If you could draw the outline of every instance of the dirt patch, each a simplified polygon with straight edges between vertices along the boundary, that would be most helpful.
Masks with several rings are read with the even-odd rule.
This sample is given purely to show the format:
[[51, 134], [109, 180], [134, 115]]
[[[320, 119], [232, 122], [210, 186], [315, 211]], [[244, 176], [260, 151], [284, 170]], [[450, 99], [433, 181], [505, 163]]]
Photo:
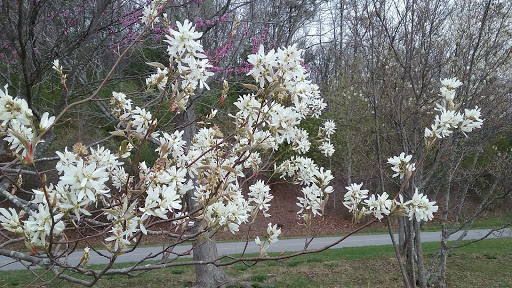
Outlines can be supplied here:
[[[297, 197], [302, 195], [300, 188], [296, 185], [289, 185], [281, 184], [272, 186], [272, 192], [274, 196], [271, 207], [269, 211], [270, 217], [259, 216], [250, 228], [249, 236], [252, 238], [266, 235], [267, 223], [277, 224], [281, 231], [281, 237], [300, 237], [308, 235], [304, 222], [297, 213], [300, 209], [297, 205]], [[312, 218], [312, 226], [311, 235], [337, 235], [352, 231], [353, 229], [350, 217], [347, 217], [347, 210], [341, 203], [333, 204], [332, 198], [326, 207], [324, 216], [317, 216]], [[220, 240], [232, 240], [241, 239], [249, 229], [247, 223], [240, 226], [240, 233], [234, 235], [228, 231], [223, 231], [217, 234], [216, 238]]]

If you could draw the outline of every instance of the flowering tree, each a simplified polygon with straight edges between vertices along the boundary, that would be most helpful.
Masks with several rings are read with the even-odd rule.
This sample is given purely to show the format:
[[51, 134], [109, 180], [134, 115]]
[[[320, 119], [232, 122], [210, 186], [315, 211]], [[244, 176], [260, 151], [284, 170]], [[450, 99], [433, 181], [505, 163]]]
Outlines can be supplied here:
[[[424, 159], [403, 193], [404, 201], [411, 201], [415, 186], [425, 195], [441, 204], [434, 220], [441, 226], [441, 240], [433, 257], [422, 257], [418, 239], [423, 226], [421, 222], [408, 221], [408, 217], [398, 217], [398, 226], [394, 218], [390, 226], [399, 236], [396, 242], [408, 273], [409, 285], [422, 287], [446, 285], [447, 255], [468, 242], [462, 242], [476, 219], [505, 216], [509, 208], [507, 201], [510, 196], [510, 140], [511, 118], [506, 116], [511, 112], [510, 91], [511, 52], [510, 43], [512, 2], [480, 1], [460, 1], [456, 3], [436, 0], [410, 1], [405, 5], [395, 6], [391, 1], [329, 1], [323, 13], [319, 13], [319, 25], [336, 34], [322, 38], [318, 46], [309, 54], [317, 59], [317, 63], [308, 62], [313, 69], [318, 69], [317, 77], [329, 107], [328, 113], [338, 115], [336, 124], [342, 127], [333, 140], [337, 153], [334, 159], [337, 175], [343, 175], [346, 182], [364, 180], [366, 189], [373, 191], [393, 191], [405, 183], [406, 178], [392, 177], [392, 173], [386, 173], [388, 155], [412, 155], [410, 161], [415, 162]], [[439, 79], [455, 74], [463, 85], [456, 89], [455, 105], [460, 116], [478, 104], [486, 118], [484, 128], [472, 134], [463, 133], [458, 129], [431, 148], [425, 157], [424, 129], [435, 116], [433, 108], [442, 96], [439, 92]], [[511, 222], [501, 219], [493, 228], [499, 230]], [[419, 263], [424, 262], [423, 271], [419, 271]], [[396, 21], [396, 15], [402, 15], [402, 21]], [[333, 15], [329, 22], [325, 20], [326, 15]]]
[[[3, 167], [35, 174], [40, 181], [41, 187], [31, 191], [32, 199], [24, 200], [15, 193], [22, 189], [14, 177], [3, 175], [12, 184], [3, 183], [0, 192], [13, 206], [0, 209], [0, 219], [3, 240], [0, 244], [0, 255], [26, 261], [49, 270], [59, 278], [90, 286], [106, 274], [128, 274], [180, 265], [193, 264], [223, 266], [243, 261], [277, 260], [324, 250], [377, 221], [395, 215], [405, 215], [417, 221], [430, 221], [438, 207], [416, 188], [411, 200], [405, 202], [401, 196], [404, 186], [392, 200], [387, 192], [368, 197], [368, 191], [356, 184], [347, 187], [344, 204], [354, 215], [355, 222], [368, 215], [376, 217], [337, 241], [318, 250], [310, 250], [266, 258], [267, 247], [277, 241], [280, 231], [275, 224], [268, 223], [267, 235], [254, 240], [261, 249], [258, 257], [241, 256], [220, 263], [221, 257], [212, 260], [180, 262], [176, 260], [191, 253], [173, 253], [174, 246], [190, 241], [195, 247], [222, 229], [237, 234], [242, 223], [252, 224], [257, 217], [268, 217], [273, 197], [270, 188], [272, 176], [302, 186], [302, 195], [297, 198], [298, 213], [309, 232], [312, 217], [322, 215], [329, 194], [333, 192], [331, 171], [321, 167], [305, 155], [310, 149], [312, 141], [320, 141], [319, 149], [326, 156], [331, 156], [335, 150], [329, 140], [336, 128], [333, 121], [326, 121], [314, 138], [299, 126], [303, 121], [320, 116], [326, 105], [302, 64], [301, 51], [292, 46], [265, 51], [263, 47], [246, 59], [253, 66], [248, 73], [256, 83], [244, 85], [251, 92], [239, 96], [235, 103], [236, 113], [232, 114], [234, 129], [226, 132], [209, 123], [218, 113], [214, 109], [201, 120], [202, 125], [190, 143], [183, 141], [183, 130], [168, 127], [168, 119], [183, 113], [188, 101], [198, 89], [209, 89], [208, 80], [212, 75], [209, 62], [199, 41], [201, 35], [189, 21], [171, 23], [166, 16], [158, 17], [162, 7], [154, 2], [142, 13], [147, 32], [157, 20], [163, 22], [168, 32], [166, 36], [168, 63], [149, 62], [156, 72], [146, 79], [146, 90], [158, 93], [159, 105], [153, 112], [138, 106], [123, 92], [113, 92], [110, 100], [112, 112], [119, 121], [113, 135], [123, 140], [115, 154], [99, 144], [88, 147], [78, 143], [70, 150], [59, 151], [55, 169], [60, 177], [55, 183], [49, 183], [45, 172], [41, 171], [34, 150], [44, 136], [71, 107], [98, 99], [98, 93], [105, 82], [88, 98], [68, 105], [61, 114], [52, 117], [45, 113], [37, 124], [25, 100], [10, 96], [7, 85], [0, 93], [0, 118], [5, 139], [18, 158]], [[443, 84], [445, 102], [437, 106], [440, 114], [425, 135], [430, 148], [456, 128], [468, 133], [482, 124], [478, 108], [460, 115], [450, 104], [459, 81], [445, 80]], [[112, 268], [119, 255], [133, 252], [145, 236], [164, 235], [171, 239], [156, 256], [151, 254], [128, 268]], [[403, 154], [389, 159], [397, 176], [410, 179], [417, 167]], [[149, 142], [155, 143], [158, 156], [152, 166], [140, 160], [140, 148]], [[92, 249], [109, 260], [102, 269], [91, 269], [87, 264]], [[84, 245], [83, 256], [79, 263], [68, 263], [67, 258], [79, 245]], [[52, 65], [64, 85], [66, 80], [65, 68], [56, 60]], [[90, 243], [93, 237], [103, 237], [105, 253]], [[22, 241], [30, 249], [24, 252], [11, 249], [9, 245]], [[67, 270], [89, 276], [86, 280], [73, 277]], [[141, 33], [118, 59], [124, 57], [133, 44], [141, 39]], [[221, 100], [229, 90], [229, 83], [224, 82]], [[256, 178], [269, 171], [272, 175], [267, 179]], [[160, 263], [148, 262], [165, 255]], [[278, 150], [285, 145], [287, 151]]]
[[[401, 200], [397, 203], [404, 203], [404, 199], [409, 199], [405, 203], [405, 208], [401, 209], [403, 216], [407, 216], [405, 225], [407, 229], [407, 253], [403, 255], [395, 241], [389, 220], [388, 226], [405, 285], [407, 287], [414, 287], [418, 281], [422, 287], [430, 286], [435, 282], [445, 282], [439, 281], [441, 268], [431, 265], [428, 270], [424, 269], [423, 256], [421, 245], [421, 238], [420, 227], [424, 219], [431, 220], [433, 216], [432, 212], [436, 212], [438, 208], [434, 202], [429, 202], [426, 195], [420, 193], [415, 183], [421, 183], [413, 177], [419, 167], [411, 161], [413, 156], [402, 153], [398, 156], [389, 158], [387, 163], [392, 165], [393, 177], [399, 177], [402, 185], [398, 198]], [[457, 131], [464, 135], [482, 127], [483, 122], [479, 108], [459, 110], [460, 105], [455, 101], [456, 89], [463, 84], [455, 78], [442, 80], [440, 89], [441, 101], [435, 105], [437, 114], [432, 125], [424, 130], [425, 152], [419, 164], [423, 163], [429, 151], [439, 149], [441, 140], [449, 138]], [[350, 190], [345, 196], [345, 205], [354, 212], [354, 219], [358, 220], [360, 216], [368, 213], [365, 206], [359, 211], [353, 203], [358, 203], [367, 197], [368, 190], [360, 190], [362, 184], [354, 184], [346, 189]], [[392, 209], [386, 193], [384, 193], [376, 200], [373, 194], [369, 200], [365, 200], [369, 207], [382, 206], [386, 212]], [[449, 236], [443, 236], [442, 240], [445, 245]], [[379, 219], [383, 215], [376, 214]], [[447, 253], [442, 255], [447, 258]], [[408, 187], [412, 191], [407, 191]], [[447, 216], [443, 212], [443, 217]]]

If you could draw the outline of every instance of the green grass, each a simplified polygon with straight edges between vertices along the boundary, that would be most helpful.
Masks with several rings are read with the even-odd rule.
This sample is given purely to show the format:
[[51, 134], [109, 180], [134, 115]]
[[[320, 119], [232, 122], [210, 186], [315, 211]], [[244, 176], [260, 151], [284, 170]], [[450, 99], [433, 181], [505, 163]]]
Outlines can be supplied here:
[[[500, 227], [509, 223], [512, 223], [512, 213], [508, 212], [504, 212], [502, 215], [496, 216], [495, 215], [491, 216], [480, 217], [476, 219], [471, 228], [472, 229], [490, 229]], [[387, 234], [388, 232], [386, 227], [369, 227], [358, 233], [358, 235], [371, 234]], [[424, 224], [421, 231], [432, 232], [437, 231], [441, 231], [441, 224], [435, 221], [431, 221]]]
[[[401, 278], [392, 246], [370, 246], [327, 250], [321, 253], [301, 256], [282, 261], [260, 262], [250, 268], [241, 263], [225, 268], [226, 273], [233, 278], [250, 283], [255, 287], [396, 287], [401, 286]], [[512, 287], [512, 239], [488, 239], [463, 248], [454, 250], [448, 259], [448, 281], [449, 287]], [[185, 266], [159, 270], [144, 273], [136, 277], [129, 277], [121, 275], [104, 276], [95, 287], [188, 287], [192, 285], [195, 277], [193, 267]], [[0, 287], [27, 287], [35, 277], [28, 271], [1, 271], [0, 276]], [[423, 247], [425, 256], [430, 259], [438, 247], [438, 243], [425, 243]], [[57, 280], [45, 287], [66, 287], [77, 286]], [[48, 280], [49, 274], [42, 277]], [[121, 264], [117, 267], [125, 266], [129, 264]]]

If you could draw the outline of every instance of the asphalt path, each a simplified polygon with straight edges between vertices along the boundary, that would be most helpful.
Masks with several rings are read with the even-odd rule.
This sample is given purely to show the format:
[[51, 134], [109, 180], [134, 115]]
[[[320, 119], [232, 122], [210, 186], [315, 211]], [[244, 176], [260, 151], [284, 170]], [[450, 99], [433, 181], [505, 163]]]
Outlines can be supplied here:
[[[392, 244], [391, 240], [388, 234], [380, 234], [376, 235], [353, 235], [331, 248], [357, 247], [366, 246], [388, 245]], [[155, 255], [162, 251], [162, 247], [141, 247], [136, 249], [131, 253], [119, 255], [115, 263], [132, 262], [137, 262], [143, 259], [149, 255]], [[305, 238], [298, 238], [294, 239], [283, 239], [271, 245], [267, 252], [288, 252], [304, 250], [305, 242]], [[241, 254], [244, 249], [246, 242], [219, 242], [217, 245], [219, 255]], [[0, 256], [0, 271], [27, 269], [25, 265], [8, 257]], [[339, 240], [342, 236], [337, 237], [319, 237], [314, 239], [309, 245], [307, 250], [319, 249]], [[421, 232], [421, 238], [422, 242], [440, 242], [441, 236], [441, 232]], [[466, 240], [480, 239], [491, 231], [487, 229], [470, 230], [464, 238]], [[88, 264], [106, 264], [109, 259], [91, 250], [90, 257]], [[512, 237], [512, 228], [509, 228], [491, 233], [487, 238], [499, 238]], [[83, 255], [83, 251], [78, 251], [68, 255], [68, 263], [76, 265], [81, 259]], [[256, 245], [254, 241], [249, 241], [246, 248], [245, 253], [260, 253], [260, 247]], [[189, 252], [192, 245], [179, 245], [174, 248], [173, 252], [181, 254]], [[463, 232], [459, 232], [451, 235], [450, 240], [456, 240]], [[111, 255], [108, 251], [102, 250], [99, 252], [107, 255]], [[161, 256], [151, 259], [154, 260], [160, 260]], [[191, 257], [191, 254], [182, 256], [183, 257]], [[397, 239], [397, 234], [394, 238]]]

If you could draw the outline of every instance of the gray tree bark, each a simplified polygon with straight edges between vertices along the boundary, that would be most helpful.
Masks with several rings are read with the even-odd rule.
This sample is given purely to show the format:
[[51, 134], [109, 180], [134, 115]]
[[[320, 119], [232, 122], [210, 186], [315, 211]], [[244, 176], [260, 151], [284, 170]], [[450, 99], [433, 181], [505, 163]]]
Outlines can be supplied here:
[[[222, 268], [218, 267], [213, 264], [195, 264], [196, 278], [196, 282], [194, 287], [205, 287], [209, 288], [218, 287], [224, 287], [229, 281]], [[212, 231], [208, 231], [198, 242], [198, 246], [193, 251], [193, 259], [197, 261], [212, 261], [218, 258], [217, 248], [215, 238]], [[198, 226], [203, 226], [202, 223]]]
[[[222, 268], [211, 264], [195, 264], [196, 280], [194, 287], [202, 287], [207, 288], [222, 287], [229, 282]], [[218, 255], [215, 238], [212, 231], [206, 231], [197, 241], [193, 250], [193, 259], [197, 261], [212, 261], [218, 258]], [[187, 147], [192, 141], [197, 129], [195, 122], [196, 117], [195, 108], [196, 100], [191, 98], [189, 105], [186, 111], [181, 112], [176, 118], [176, 127], [184, 131], [182, 138], [187, 142]], [[195, 210], [197, 204], [192, 197], [194, 192], [189, 190], [187, 197], [187, 206], [189, 211]], [[196, 230], [193, 232], [199, 232], [206, 227], [206, 223], [196, 223]]]

